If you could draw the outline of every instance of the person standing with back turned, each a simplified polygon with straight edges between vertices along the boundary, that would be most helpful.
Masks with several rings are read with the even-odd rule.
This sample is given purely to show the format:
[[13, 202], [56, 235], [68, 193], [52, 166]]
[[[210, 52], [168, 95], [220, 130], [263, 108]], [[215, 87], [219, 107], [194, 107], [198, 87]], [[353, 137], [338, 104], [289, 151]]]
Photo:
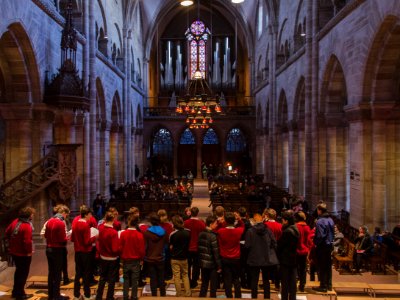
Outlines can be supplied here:
[[325, 203], [320, 203], [317, 207], [318, 220], [317, 220], [315, 228], [316, 228], [314, 239], [315, 248], [316, 254], [316, 258], [318, 262], [319, 271], [320, 287], [313, 287], [313, 290], [320, 292], [326, 292], [328, 289], [331, 290], [332, 278], [332, 263], [331, 254], [333, 249], [334, 229], [334, 223], [329, 214]]

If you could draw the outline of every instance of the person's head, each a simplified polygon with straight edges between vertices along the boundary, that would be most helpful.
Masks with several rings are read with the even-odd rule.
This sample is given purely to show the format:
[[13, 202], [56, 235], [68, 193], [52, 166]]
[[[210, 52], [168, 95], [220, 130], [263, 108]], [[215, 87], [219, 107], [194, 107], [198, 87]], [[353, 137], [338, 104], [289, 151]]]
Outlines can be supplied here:
[[112, 212], [108, 211], [109, 212], [106, 212], [104, 219], [105, 223], [110, 223], [108, 224], [112, 223], [111, 224], [114, 222], [115, 216]]
[[294, 218], [295, 218], [295, 222], [305, 222], [306, 220], [306, 216], [304, 212], [302, 211], [298, 211], [300, 212], [295, 213]]
[[232, 212], [226, 212], [225, 215], [225, 220], [228, 226], [229, 225], [234, 225], [236, 218], [234, 213]]
[[172, 218], [172, 222], [175, 229], [180, 230], [178, 229], [183, 229], [184, 227], [184, 222], [181, 216], [177, 215], [174, 215]]
[[157, 213], [160, 218], [160, 222], [163, 223], [168, 222], [168, 217], [167, 213], [165, 209], [159, 209]]
[[245, 218], [247, 215], [247, 211], [245, 207], [240, 207], [237, 212], [238, 212], [238, 213], [241, 218]]
[[185, 215], [190, 217], [191, 215], [191, 207], [186, 207], [184, 213], [185, 211]]
[[139, 219], [133, 216], [130, 216], [128, 219], [128, 227], [133, 228], [137, 227], [139, 220]]
[[193, 217], [197, 217], [199, 212], [199, 211], [198, 207], [192, 207], [191, 210], [191, 216]]
[[255, 223], [261, 223], [263, 220], [263, 218], [261, 214], [257, 213], [256, 213], [253, 215], [253, 219]]
[[86, 206], [87, 205], [83, 205], [81, 206], [80, 207], [80, 214], [81, 218], [86, 218], [84, 219], [91, 217], [92, 215], [91, 209]]
[[322, 202], [323, 203], [319, 203], [317, 206], [317, 211], [318, 215], [321, 215], [327, 212], [327, 208], [326, 203]]
[[156, 214], [158, 213], [152, 212], [149, 216], [149, 220], [152, 226], [158, 226], [160, 223], [160, 217]]
[[267, 219], [274, 220], [276, 219], [276, 211], [274, 209], [270, 208], [269, 208], [265, 210], [264, 209], [264, 214]]
[[218, 224], [218, 222], [216, 216], [212, 215], [209, 215], [206, 219], [206, 226], [212, 230], [215, 230], [217, 228]]
[[35, 215], [36, 210], [34, 208], [30, 207], [24, 207], [20, 209], [18, 213], [18, 218], [23, 219], [25, 219], [32, 220], [34, 213]]
[[113, 213], [116, 219], [118, 216], [118, 210], [114, 207], [110, 207], [108, 210], [108, 211]]
[[364, 226], [360, 226], [359, 229], [359, 233], [363, 235], [367, 234], [369, 233], [368, 228], [367, 226], [363, 225]]
[[225, 212], [225, 210], [223, 206], [217, 206], [215, 209], [215, 216], [216, 214], [217, 218], [220, 218], [224, 216]]
[[57, 214], [61, 214], [65, 219], [68, 214], [69, 216], [70, 211], [68, 207], [67, 206], [63, 204], [58, 204], [60, 205], [56, 205], [56, 207], [54, 207], [53, 211]]
[[136, 218], [139, 218], [140, 214], [140, 212], [138, 208], [136, 207], [131, 207], [129, 210], [129, 215]]
[[285, 225], [293, 225], [294, 223], [294, 214], [292, 210], [287, 210], [283, 212], [282, 213], [282, 223]]

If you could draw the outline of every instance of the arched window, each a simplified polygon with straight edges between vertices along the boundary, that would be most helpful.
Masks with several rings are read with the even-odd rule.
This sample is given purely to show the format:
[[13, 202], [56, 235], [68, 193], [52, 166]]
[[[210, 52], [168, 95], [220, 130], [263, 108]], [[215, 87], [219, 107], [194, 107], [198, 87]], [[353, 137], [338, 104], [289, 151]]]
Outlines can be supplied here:
[[218, 136], [212, 128], [209, 128], [204, 136], [203, 140], [203, 144], [219, 144]]
[[172, 157], [173, 155], [173, 142], [171, 134], [167, 129], [163, 128], [162, 128], [154, 134], [153, 147], [153, 154], [154, 156], [167, 157]]
[[257, 37], [259, 38], [261, 36], [263, 28], [263, 5], [261, 1], [260, 0], [258, 8], [258, 12], [257, 23], [258, 21], [257, 28]]
[[242, 132], [239, 128], [233, 128], [229, 133], [228, 135], [227, 142], [226, 150], [229, 152], [242, 152], [246, 150], [246, 140]]
[[189, 128], [187, 128], [183, 133], [181, 136], [180, 140], [180, 144], [192, 145], [195, 144], [195, 140], [193, 135]]
[[187, 39], [189, 43], [190, 55], [189, 54], [190, 63], [189, 61], [190, 73], [190, 79], [193, 79], [196, 71], [200, 71], [202, 78], [205, 78], [206, 70], [206, 42], [210, 34], [211, 34], [209, 30], [202, 21], [198, 20], [192, 23], [185, 33]]

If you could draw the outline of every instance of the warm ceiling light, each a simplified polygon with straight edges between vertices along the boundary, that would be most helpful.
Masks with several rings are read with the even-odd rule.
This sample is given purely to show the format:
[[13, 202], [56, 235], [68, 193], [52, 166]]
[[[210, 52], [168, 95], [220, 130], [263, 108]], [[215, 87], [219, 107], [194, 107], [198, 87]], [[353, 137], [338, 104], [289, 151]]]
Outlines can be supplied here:
[[232, 3], [240, 3], [244, 2], [244, 0], [231, 0]]
[[183, 0], [182, 2], [181, 0], [181, 5], [184, 6], [188, 6], [193, 5], [193, 1], [191, 0]]

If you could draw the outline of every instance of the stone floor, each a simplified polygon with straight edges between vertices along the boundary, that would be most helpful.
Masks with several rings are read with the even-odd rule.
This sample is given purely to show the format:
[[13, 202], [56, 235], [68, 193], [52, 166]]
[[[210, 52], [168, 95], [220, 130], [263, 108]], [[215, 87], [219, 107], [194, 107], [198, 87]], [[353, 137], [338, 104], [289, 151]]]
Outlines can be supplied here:
[[[369, 272], [357, 274], [340, 274], [333, 269], [333, 282], [350, 282], [377, 283], [400, 284], [400, 276], [393, 269], [389, 268], [386, 275], [373, 275]], [[195, 180], [195, 191], [192, 205], [199, 207], [200, 213], [200, 217], [204, 218], [213, 211], [208, 207], [209, 202], [207, 182], [202, 180]], [[32, 263], [29, 276], [47, 276], [47, 262], [43, 247], [38, 247], [33, 255]], [[10, 299], [10, 295], [1, 295], [1, 291], [7, 290], [11, 288], [13, 284], [13, 268], [9, 268], [4, 271], [0, 272], [0, 299]], [[329, 299], [324, 295], [319, 295], [312, 292], [310, 282], [305, 293], [298, 294], [297, 300], [307, 300]], [[69, 243], [68, 248], [68, 267], [70, 276], [73, 276], [75, 267], [73, 245]], [[352, 293], [341, 290], [340, 295], [351, 296], [347, 299], [361, 299], [369, 295], [363, 292]], [[27, 290], [27, 292], [36, 294], [32, 300], [38, 299], [44, 296], [42, 292], [46, 292], [46, 288], [36, 288], [32, 290]], [[72, 283], [61, 290], [67, 295], [72, 296]], [[400, 294], [393, 294], [378, 294], [380, 298], [387, 298], [400, 297]], [[281, 299], [277, 291], [272, 290], [271, 299]], [[244, 297], [250, 297], [249, 291], [243, 291]], [[198, 290], [194, 290], [193, 294], [194, 298], [198, 296]], [[259, 294], [258, 298], [263, 299], [262, 294]], [[218, 293], [223, 298], [223, 291]], [[150, 296], [139, 294], [145, 296], [150, 300]]]

